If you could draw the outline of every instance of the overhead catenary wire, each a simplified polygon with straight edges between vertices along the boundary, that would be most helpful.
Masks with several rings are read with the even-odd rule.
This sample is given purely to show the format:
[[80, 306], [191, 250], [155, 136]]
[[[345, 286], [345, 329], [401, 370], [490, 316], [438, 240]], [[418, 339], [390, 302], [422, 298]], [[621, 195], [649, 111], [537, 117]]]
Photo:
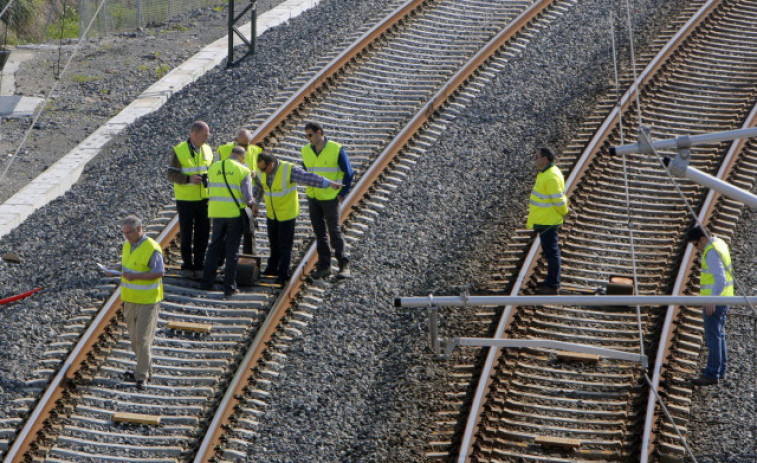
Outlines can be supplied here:
[[[630, 188], [628, 180], [628, 173], [626, 156], [624, 155], [622, 159], [625, 198], [627, 218], [627, 226], [629, 235], [632, 265], [633, 289], [634, 295], [638, 295], [639, 284], [638, 279], [637, 262], [635, 250], [635, 243], [633, 229], [634, 225], [633, 221], [632, 206], [630, 198]], [[611, 14], [610, 19], [610, 32], [612, 45], [615, 82], [616, 90], [616, 96], [620, 110], [620, 87], [614, 29], [614, 22]], [[641, 307], [637, 304], [636, 309], [640, 354], [645, 356], [643, 328], [641, 317]], [[619, 111], [619, 123], [621, 140], [623, 140], [623, 128], [622, 111]]]
[[[627, 223], [629, 235], [632, 261], [633, 277], [633, 287], [634, 295], [638, 295], [638, 285], [637, 263], [634, 244], [632, 204], [631, 206], [628, 176], [627, 157], [624, 152], [622, 159], [624, 186], [628, 223]], [[688, 456], [696, 463], [697, 461], [685, 438], [657, 392], [647, 373], [643, 374], [650, 389], [657, 400], [667, 419], [675, 431]], [[621, 143], [624, 143], [622, 108], [620, 98], [620, 84], [618, 74], [617, 54], [615, 49], [614, 28], [611, 29], [616, 86], [618, 105], [619, 122]], [[626, 0], [627, 22], [631, 55], [633, 78], [634, 85], [639, 85], [636, 68], [633, 29], [630, 2]], [[641, 355], [645, 355], [643, 340], [643, 330], [641, 316], [641, 307], [637, 303], [636, 308], [637, 322]], [[637, 111], [638, 127], [642, 126], [642, 118], [639, 91], [638, 86], [635, 93], [635, 99]]]
[[[14, 2], [14, 0], [10, 0], [3, 9], [4, 10], [0, 11], [0, 19], [2, 19], [2, 18], [12, 5]], [[6, 23], [6, 35], [7, 33], [7, 21]]]
[[[632, 69], [635, 85], [639, 84], [636, 72], [636, 67], [634, 43], [633, 27], [631, 11], [630, 1], [626, 0], [627, 22], [629, 33], [630, 52], [632, 64]], [[639, 128], [642, 124], [642, 117], [638, 87], [635, 96], [638, 122]]]
[[13, 164], [27, 140], [29, 135], [36, 124], [38, 119], [43, 113], [48, 102], [57, 88], [61, 78], [65, 73], [73, 59], [77, 54], [82, 42], [87, 36], [95, 20], [102, 9], [106, 0], [101, 0], [97, 8], [85, 30], [80, 36], [62, 71], [60, 72], [59, 77], [55, 82], [41, 104], [40, 109], [34, 117], [24, 134], [21, 141], [8, 162], [0, 177], [0, 184], [1, 186], [10, 168]]

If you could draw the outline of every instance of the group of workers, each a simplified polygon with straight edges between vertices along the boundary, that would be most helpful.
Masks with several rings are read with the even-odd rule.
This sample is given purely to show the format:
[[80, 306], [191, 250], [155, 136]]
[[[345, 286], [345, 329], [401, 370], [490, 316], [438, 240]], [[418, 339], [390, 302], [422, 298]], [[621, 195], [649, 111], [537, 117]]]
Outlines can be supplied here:
[[[213, 288], [219, 263], [225, 259], [223, 287], [226, 297], [236, 292], [236, 271], [240, 240], [244, 237], [243, 252], [251, 254], [256, 252], [253, 229], [261, 197], [265, 201], [270, 254], [263, 274], [275, 277], [278, 284], [284, 285], [290, 276], [290, 267], [296, 219], [299, 215], [298, 185], [306, 186], [311, 223], [316, 236], [318, 264], [312, 278], [322, 278], [331, 272], [331, 241], [339, 266], [338, 278], [351, 277], [339, 220], [339, 206], [351, 187], [353, 171], [344, 149], [340, 144], [327, 138], [321, 125], [312, 121], [304, 126], [307, 142], [302, 148], [303, 168], [282, 160], [254, 145], [249, 131], [241, 129], [233, 142], [220, 146], [215, 163], [207, 140], [211, 131], [205, 122], [197, 121], [192, 126], [187, 140], [175, 146], [170, 158], [168, 178], [174, 185], [180, 227], [182, 270], [186, 276], [196, 276], [202, 271], [202, 288], [209, 290]], [[213, 233], [208, 245], [211, 218]]]
[[[240, 241], [245, 254], [257, 254], [254, 235], [255, 218], [259, 211], [258, 203], [264, 198], [270, 251], [264, 274], [276, 278], [276, 283], [283, 286], [291, 276], [290, 268], [296, 220], [299, 215], [298, 185], [305, 185], [311, 224], [316, 236], [318, 262], [311, 276], [316, 279], [331, 275], [331, 250], [332, 246], [339, 268], [337, 278], [350, 278], [351, 274], [340, 225], [340, 206], [350, 190], [354, 173], [344, 148], [338, 143], [327, 138], [320, 123], [310, 122], [304, 126], [307, 141], [301, 149], [303, 168], [282, 160], [254, 145], [251, 134], [246, 128], [239, 131], [233, 142], [219, 146], [215, 160], [209, 144], [210, 128], [206, 122], [198, 121], [191, 125], [188, 139], [174, 146], [169, 159], [168, 180], [173, 182], [179, 220], [182, 262], [181, 272], [184, 277], [201, 277], [201, 289], [213, 290], [218, 266], [225, 261], [223, 284], [224, 298], [237, 293], [236, 278]], [[143, 233], [141, 219], [132, 215], [122, 220], [121, 227], [126, 240], [122, 250], [121, 283], [127, 329], [137, 360], [135, 370], [125, 372], [125, 379], [135, 381], [139, 389], [143, 389], [151, 375], [151, 347], [157, 324], [158, 309], [163, 296], [162, 276], [166, 275], [161, 246]], [[106, 269], [108, 275], [120, 274]]]
[[[235, 279], [240, 242], [245, 235], [244, 253], [254, 253], [253, 225], [261, 195], [265, 201], [270, 254], [263, 274], [273, 276], [283, 285], [289, 278], [295, 223], [299, 213], [298, 185], [305, 185], [311, 223], [316, 236], [318, 259], [312, 278], [322, 278], [331, 274], [331, 246], [339, 266], [338, 277], [349, 278], [350, 272], [339, 221], [339, 208], [351, 185], [353, 171], [343, 146], [325, 137], [322, 125], [312, 122], [305, 124], [305, 135], [309, 142], [301, 150], [304, 169], [284, 161], [252, 144], [250, 131], [240, 130], [234, 141], [219, 147], [216, 162], [207, 141], [211, 131], [205, 122], [199, 121], [192, 125], [188, 139], [174, 147], [169, 164], [168, 179], [173, 182], [180, 222], [182, 269], [185, 275], [195, 275], [202, 270], [202, 289], [212, 289], [222, 255], [226, 264], [223, 283], [225, 298], [237, 292]], [[140, 219], [131, 215], [121, 222], [125, 240], [122, 256], [122, 296], [126, 321], [137, 363], [135, 371], [126, 373], [141, 389], [149, 378], [151, 361], [150, 348], [155, 331], [159, 303], [162, 299], [162, 278], [165, 272], [161, 249], [158, 243], [144, 235]], [[534, 153], [534, 163], [538, 171], [530, 196], [527, 225], [539, 239], [548, 267], [546, 278], [535, 289], [536, 294], [559, 295], [561, 276], [561, 259], [557, 234], [569, 210], [563, 175], [556, 165], [554, 151], [540, 146]], [[701, 252], [700, 295], [734, 295], [730, 253], [724, 239], [709, 236], [697, 225], [688, 232], [687, 239]], [[706, 305], [703, 310], [705, 339], [709, 351], [706, 369], [690, 383], [696, 386], [714, 385], [726, 376], [727, 352], [724, 327], [728, 305]], [[246, 207], [251, 209], [251, 222], [245, 221]], [[208, 244], [211, 217], [213, 228], [212, 240]]]
[[[558, 242], [558, 231], [569, 211], [568, 202], [565, 192], [564, 178], [560, 170], [555, 164], [555, 154], [547, 147], [538, 147], [534, 155], [534, 163], [538, 171], [535, 183], [531, 192], [527, 225], [539, 237], [542, 251], [547, 261], [547, 274], [545, 280], [536, 286], [535, 293], [545, 295], [559, 295], [561, 268], [561, 258]], [[702, 253], [700, 276], [700, 296], [734, 296], [734, 291], [730, 251], [728, 245], [722, 238], [710, 236], [699, 226], [694, 226], [687, 234], [687, 241]], [[726, 315], [729, 310], [728, 305], [705, 305], [703, 309], [704, 337], [708, 352], [706, 367], [700, 375], [688, 380], [692, 386], [706, 386], [715, 385], [726, 377], [727, 353], [725, 326]]]

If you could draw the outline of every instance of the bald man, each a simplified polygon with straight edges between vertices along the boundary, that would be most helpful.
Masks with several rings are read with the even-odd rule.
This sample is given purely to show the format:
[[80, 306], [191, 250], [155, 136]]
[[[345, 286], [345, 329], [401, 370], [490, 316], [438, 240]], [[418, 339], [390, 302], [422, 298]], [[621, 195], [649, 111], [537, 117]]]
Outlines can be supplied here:
[[170, 156], [167, 177], [173, 184], [179, 218], [180, 234], [180, 247], [182, 259], [182, 274], [188, 277], [196, 277], [198, 272], [202, 272], [210, 231], [210, 222], [208, 216], [208, 202], [207, 171], [213, 160], [213, 151], [207, 143], [210, 133], [209, 125], [202, 121], [196, 121], [191, 126], [188, 139], [174, 146]]
[[[253, 178], [255, 177], [257, 169], [257, 162], [258, 154], [262, 152], [262, 148], [252, 143], [253, 138], [250, 131], [244, 128], [239, 130], [235, 138], [232, 142], [221, 145], [217, 150], [217, 160], [225, 160], [229, 158], [233, 148], [238, 146], [245, 149], [246, 153], [242, 164], [249, 169]], [[243, 239], [243, 253], [257, 255], [256, 245], [253, 234], [248, 230], [244, 230]], [[254, 226], [254, 217], [250, 217], [251, 221]]]

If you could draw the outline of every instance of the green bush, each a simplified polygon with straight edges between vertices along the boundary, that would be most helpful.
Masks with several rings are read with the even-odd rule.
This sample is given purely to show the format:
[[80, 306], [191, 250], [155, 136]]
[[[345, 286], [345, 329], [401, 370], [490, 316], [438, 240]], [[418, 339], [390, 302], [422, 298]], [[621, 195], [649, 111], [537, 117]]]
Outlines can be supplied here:
[[64, 14], [51, 24], [47, 33], [48, 38], [52, 38], [56, 39], [63, 38], [78, 38], [79, 34], [79, 27], [78, 14], [77, 10], [73, 7], [66, 5], [64, 12]]
[[[33, 21], [35, 12], [33, 0], [15, 0], [9, 9], [0, 20], [11, 30], [12, 30], [18, 35], [26, 31], [31, 25]], [[2, 11], [8, 4], [11, 0], [0, 0], [0, 11]]]

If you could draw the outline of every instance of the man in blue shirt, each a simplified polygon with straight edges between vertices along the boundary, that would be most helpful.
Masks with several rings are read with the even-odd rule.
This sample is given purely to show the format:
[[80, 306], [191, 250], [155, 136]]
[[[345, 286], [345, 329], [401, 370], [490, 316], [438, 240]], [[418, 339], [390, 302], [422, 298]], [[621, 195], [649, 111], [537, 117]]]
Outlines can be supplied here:
[[339, 266], [338, 278], [350, 278], [349, 260], [344, 251], [344, 241], [340, 225], [340, 206], [350, 189], [354, 172], [344, 149], [340, 144], [325, 137], [322, 126], [318, 123], [310, 122], [305, 125], [305, 136], [310, 142], [302, 147], [303, 164], [307, 171], [321, 175], [330, 180], [342, 182], [343, 187], [339, 190], [312, 188], [306, 188], [311, 223], [316, 236], [318, 261], [312, 278], [322, 278], [331, 274], [331, 249], [329, 245], [329, 237]]

